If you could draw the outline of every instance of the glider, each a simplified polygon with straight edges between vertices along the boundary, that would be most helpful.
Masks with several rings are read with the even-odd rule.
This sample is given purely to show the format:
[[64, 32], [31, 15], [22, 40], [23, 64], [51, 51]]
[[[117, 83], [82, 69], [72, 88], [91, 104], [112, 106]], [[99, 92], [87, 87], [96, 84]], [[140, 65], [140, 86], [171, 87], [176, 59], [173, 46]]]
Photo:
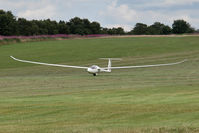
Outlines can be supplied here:
[[118, 58], [101, 58], [99, 59], [108, 60], [108, 66], [104, 68], [102, 68], [96, 65], [93, 65], [90, 67], [73, 66], [68, 65], [54, 64], [45, 63], [32, 61], [18, 59], [12, 56], [10, 56], [12, 59], [20, 62], [29, 63], [42, 65], [53, 66], [59, 67], [74, 68], [83, 69], [87, 70], [88, 73], [93, 74], [93, 76], [96, 76], [98, 73], [103, 72], [111, 72], [112, 69], [120, 69], [137, 68], [143, 68], [150, 67], [167, 66], [180, 64], [186, 61], [186, 59], [182, 61], [173, 63], [163, 64], [146, 65], [134, 66], [126, 66], [116, 67], [112, 67], [112, 60], [122, 60]]

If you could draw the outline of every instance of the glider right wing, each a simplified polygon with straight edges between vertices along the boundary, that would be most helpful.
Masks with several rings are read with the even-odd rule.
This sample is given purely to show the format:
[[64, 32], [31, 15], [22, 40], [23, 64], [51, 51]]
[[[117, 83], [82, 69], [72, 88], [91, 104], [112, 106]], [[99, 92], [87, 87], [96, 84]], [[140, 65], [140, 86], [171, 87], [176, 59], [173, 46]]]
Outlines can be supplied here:
[[185, 60], [178, 62], [165, 64], [161, 64], [147, 65], [133, 66], [128, 66], [114, 67], [110, 67], [110, 69], [121, 69], [134, 68], [140, 68], [153, 67], [164, 66], [168, 66], [173, 65], [180, 64], [188, 60], [186, 60], [185, 58]]

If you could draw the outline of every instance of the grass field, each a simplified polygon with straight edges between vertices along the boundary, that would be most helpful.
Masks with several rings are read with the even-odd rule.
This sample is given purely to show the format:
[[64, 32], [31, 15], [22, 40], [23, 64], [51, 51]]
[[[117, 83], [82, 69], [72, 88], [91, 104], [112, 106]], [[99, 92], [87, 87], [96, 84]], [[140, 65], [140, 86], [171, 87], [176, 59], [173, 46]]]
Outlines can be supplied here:
[[[166, 132], [179, 133], [199, 132], [199, 37], [145, 37], [141, 38], [117, 38], [95, 39], [83, 39], [54, 41], [32, 42], [20, 43], [0, 46], [0, 133], [20, 133], [24, 132], [41, 133], [71, 133], [69, 132], [78, 133], [96, 133], [100, 132], [107, 133], [149, 133], [164, 133]], [[185, 63], [173, 66], [119, 70], [115, 70], [111, 73], [103, 73], [96, 77], [94, 77], [86, 72], [78, 69], [52, 67], [22, 63], [9, 59], [10, 54], [20, 59], [30, 60], [51, 63], [86, 66], [94, 64], [101, 66], [106, 66], [108, 62], [97, 59], [103, 57], [121, 58], [124, 60], [112, 62], [114, 66], [151, 64], [176, 62], [185, 59], [189, 59]]]

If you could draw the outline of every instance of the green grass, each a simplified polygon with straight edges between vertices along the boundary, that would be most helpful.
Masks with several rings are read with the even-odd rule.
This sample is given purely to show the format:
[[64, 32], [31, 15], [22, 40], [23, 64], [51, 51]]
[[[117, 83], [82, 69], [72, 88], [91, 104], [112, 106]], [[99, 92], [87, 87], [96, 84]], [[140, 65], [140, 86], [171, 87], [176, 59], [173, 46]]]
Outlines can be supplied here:
[[[4, 45], [0, 46], [0, 133], [15, 133], [28, 132], [47, 133], [72, 132], [79, 133], [83, 132], [96, 133], [100, 132], [107, 133], [118, 133], [122, 132], [127, 133], [138, 133], [142, 132], [147, 133], [160, 133], [169, 132], [176, 133], [199, 132], [199, 37], [164, 37], [160, 38], [156, 37], [150, 38], [118, 38], [96, 39], [88, 39], [53, 41], [33, 42], [19, 43], [11, 45]], [[173, 66], [119, 70], [115, 70], [111, 73], [103, 73], [96, 77], [94, 77], [83, 70], [67, 68], [62, 68], [29, 64], [14, 61], [9, 58], [10, 54], [21, 59], [53, 63], [86, 66], [94, 64], [101, 66], [106, 66], [108, 62], [97, 59], [102, 57], [123, 58], [123, 61], [113, 61], [113, 66], [167, 63], [179, 61], [185, 59], [189, 59], [185, 63]]]

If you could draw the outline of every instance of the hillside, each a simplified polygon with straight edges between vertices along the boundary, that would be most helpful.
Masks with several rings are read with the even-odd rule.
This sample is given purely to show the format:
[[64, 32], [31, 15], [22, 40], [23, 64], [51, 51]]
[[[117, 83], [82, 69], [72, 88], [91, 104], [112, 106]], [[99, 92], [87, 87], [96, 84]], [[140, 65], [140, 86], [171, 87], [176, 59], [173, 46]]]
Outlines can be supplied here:
[[[198, 125], [199, 127], [199, 68], [199, 37], [189, 37], [140, 37], [85, 39], [63, 40], [35, 42], [26, 42], [0, 46], [0, 133], [42, 132], [102, 132], [106, 133], [125, 132], [156, 132], [154, 133], [165, 132], [181, 133], [190, 132], [199, 132]], [[112, 66], [119, 66], [151, 64], [166, 63], [180, 61], [184, 59], [189, 59], [185, 63], [173, 66], [119, 70], [115, 70], [111, 73], [103, 73], [96, 77], [94, 77], [86, 72], [78, 69], [62, 68], [29, 64], [14, 61], [9, 56], [11, 55], [21, 59], [52, 63], [85, 66], [89, 66], [95, 64], [101, 66], [106, 66], [108, 62], [97, 59], [103, 57], [122, 58], [122, 61], [114, 61]]]

